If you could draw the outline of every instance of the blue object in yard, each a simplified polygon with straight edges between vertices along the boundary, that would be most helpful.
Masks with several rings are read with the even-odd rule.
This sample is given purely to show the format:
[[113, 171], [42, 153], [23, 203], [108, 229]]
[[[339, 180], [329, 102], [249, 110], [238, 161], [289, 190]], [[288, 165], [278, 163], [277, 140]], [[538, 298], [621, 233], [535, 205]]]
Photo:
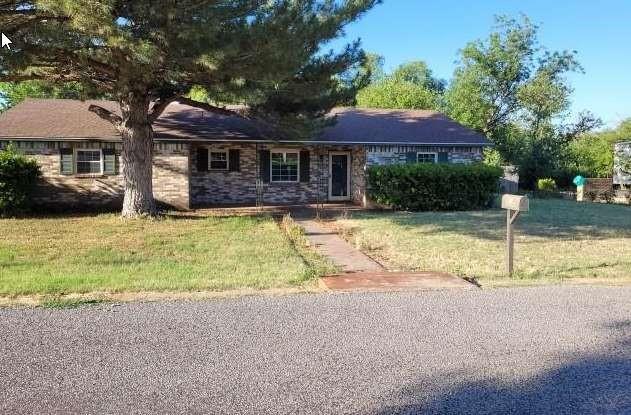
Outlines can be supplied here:
[[586, 178], [580, 175], [577, 175], [573, 180], [573, 182], [577, 187], [584, 186], [587, 180]]

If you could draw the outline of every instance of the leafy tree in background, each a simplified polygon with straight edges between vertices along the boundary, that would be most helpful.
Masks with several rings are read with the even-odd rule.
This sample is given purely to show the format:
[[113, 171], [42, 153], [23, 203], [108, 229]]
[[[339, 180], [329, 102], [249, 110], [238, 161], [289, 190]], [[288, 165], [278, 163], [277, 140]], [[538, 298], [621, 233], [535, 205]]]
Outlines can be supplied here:
[[441, 93], [444, 91], [446, 82], [443, 80], [435, 78], [426, 63], [422, 61], [410, 61], [412, 62], [404, 63], [395, 69], [391, 76], [392, 79], [399, 82], [408, 82], [420, 86], [437, 93]]
[[520, 21], [498, 16], [496, 29], [487, 40], [469, 43], [461, 52], [460, 66], [456, 69], [453, 80], [445, 94], [445, 108], [450, 116], [463, 124], [487, 134], [505, 160], [518, 166], [521, 177], [528, 188], [534, 186], [537, 178], [550, 175], [555, 171], [562, 170], [567, 163], [569, 144], [580, 135], [600, 125], [600, 121], [590, 113], [582, 113], [575, 123], [564, 122], [569, 112], [572, 89], [567, 82], [565, 74], [583, 70], [576, 59], [576, 52], [566, 51], [550, 52], [541, 46], [537, 37], [538, 28], [524, 15]]
[[434, 78], [432, 72], [423, 61], [415, 61], [403, 64], [396, 68], [392, 74], [386, 75], [383, 70], [383, 59], [377, 55], [373, 55], [372, 81], [368, 86], [360, 90], [357, 96], [357, 105], [361, 107], [372, 108], [411, 109], [439, 109], [441, 100], [441, 95], [445, 85], [444, 81]]
[[339, 53], [322, 53], [320, 46], [341, 35], [344, 27], [375, 5], [380, 0], [194, 0], [120, 0], [16, 1], [0, 0], [0, 27], [14, 41], [12, 52], [0, 54], [0, 82], [15, 82], [41, 80], [57, 84], [73, 82], [110, 96], [120, 103], [120, 114], [92, 105], [90, 110], [113, 124], [122, 135], [125, 190], [122, 215], [126, 217], [156, 214], [152, 185], [153, 123], [170, 103], [176, 100], [223, 114], [234, 114], [223, 107], [200, 103], [184, 97], [195, 84], [203, 87], [210, 97], [234, 96], [242, 97], [249, 110], [238, 115], [264, 120], [283, 127], [288, 136], [304, 131], [336, 104], [352, 100], [361, 82], [354, 77], [365, 56], [356, 41]]
[[387, 79], [370, 85], [358, 92], [357, 99], [357, 103], [358, 107], [371, 108], [404, 109], [437, 109], [439, 106], [440, 98], [439, 94], [422, 86], [411, 83], [398, 81], [391, 79]]
[[613, 175], [614, 161], [614, 145], [619, 142], [626, 141], [631, 141], [631, 118], [621, 122], [618, 127], [601, 132], [585, 134], [571, 144], [570, 148], [572, 160], [571, 165], [574, 169], [585, 175], [593, 177], [609, 177]]
[[49, 98], [72, 99], [82, 99], [95, 98], [103, 95], [97, 92], [87, 89], [82, 84], [75, 82], [59, 84], [52, 84], [44, 81], [34, 80], [15, 83], [5, 82], [0, 82], [0, 111], [13, 107], [28, 97], [33, 98]]
[[360, 79], [365, 79], [369, 83], [376, 83], [384, 79], [386, 75], [384, 68], [385, 60], [383, 56], [375, 53], [366, 53], [366, 57], [365, 60], [359, 69]]

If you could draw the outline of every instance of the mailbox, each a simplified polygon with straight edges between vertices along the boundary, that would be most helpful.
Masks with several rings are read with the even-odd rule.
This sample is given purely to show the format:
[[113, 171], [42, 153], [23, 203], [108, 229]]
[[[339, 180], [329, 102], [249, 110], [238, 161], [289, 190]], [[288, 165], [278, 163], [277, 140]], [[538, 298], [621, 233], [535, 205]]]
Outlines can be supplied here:
[[529, 209], [529, 201], [528, 197], [524, 196], [512, 195], [507, 194], [502, 196], [501, 207], [508, 210], [520, 212], [527, 212]]
[[529, 209], [529, 200], [526, 196], [522, 196], [506, 194], [502, 196], [501, 207], [506, 210], [507, 216], [507, 271], [509, 276], [513, 276], [513, 247], [514, 243], [513, 228], [513, 224], [520, 215], [521, 212], [527, 212]]

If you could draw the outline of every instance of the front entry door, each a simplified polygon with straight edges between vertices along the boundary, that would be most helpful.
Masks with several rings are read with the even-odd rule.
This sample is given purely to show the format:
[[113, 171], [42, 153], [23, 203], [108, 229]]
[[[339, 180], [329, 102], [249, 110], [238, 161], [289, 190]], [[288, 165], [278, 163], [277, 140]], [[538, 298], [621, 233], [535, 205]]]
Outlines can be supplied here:
[[334, 201], [346, 201], [350, 200], [350, 152], [330, 152], [329, 157], [329, 200]]

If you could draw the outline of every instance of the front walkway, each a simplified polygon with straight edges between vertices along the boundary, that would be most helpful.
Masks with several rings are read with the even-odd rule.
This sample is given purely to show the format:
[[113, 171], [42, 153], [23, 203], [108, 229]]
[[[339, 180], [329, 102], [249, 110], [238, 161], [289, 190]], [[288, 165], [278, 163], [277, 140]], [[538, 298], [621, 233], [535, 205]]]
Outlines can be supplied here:
[[[291, 214], [295, 221], [302, 227], [311, 246], [324, 256], [340, 267], [342, 272], [338, 275], [324, 277], [320, 279], [320, 287], [335, 291], [397, 291], [447, 289], [474, 289], [476, 286], [462, 279], [447, 273], [435, 272], [389, 272], [385, 268], [340, 237], [334, 230], [327, 227], [314, 218], [315, 212], [313, 208], [306, 207], [299, 209], [291, 209]], [[327, 217], [335, 217], [337, 212], [343, 212], [339, 209], [329, 208], [322, 213]]]
[[343, 272], [376, 272], [384, 270], [382, 266], [355, 248], [346, 241], [341, 238], [336, 232], [321, 225], [314, 219], [308, 219], [299, 217], [293, 219], [305, 230], [305, 234], [311, 246], [315, 249], [322, 255], [328, 258], [335, 264], [342, 268]]

